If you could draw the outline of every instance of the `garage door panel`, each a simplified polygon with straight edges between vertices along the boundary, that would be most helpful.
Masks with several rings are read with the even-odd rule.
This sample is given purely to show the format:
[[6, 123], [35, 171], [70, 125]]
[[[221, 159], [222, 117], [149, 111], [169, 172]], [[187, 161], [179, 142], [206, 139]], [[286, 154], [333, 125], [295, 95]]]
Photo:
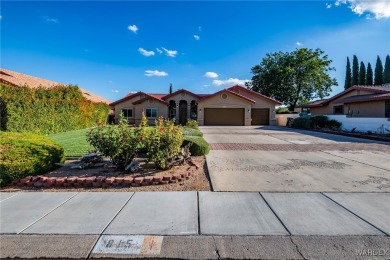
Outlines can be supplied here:
[[251, 111], [251, 116], [252, 120], [251, 124], [254, 125], [269, 125], [269, 109], [267, 108], [252, 108]]
[[245, 112], [245, 108], [205, 108], [204, 113], [204, 124], [207, 125], [232, 126], [240, 126], [244, 125]]

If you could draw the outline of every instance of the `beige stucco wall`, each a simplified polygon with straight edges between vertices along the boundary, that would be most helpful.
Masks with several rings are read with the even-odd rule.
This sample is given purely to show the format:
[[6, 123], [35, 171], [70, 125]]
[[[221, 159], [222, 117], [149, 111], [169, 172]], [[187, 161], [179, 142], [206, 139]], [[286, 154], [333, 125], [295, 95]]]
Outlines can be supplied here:
[[[340, 101], [338, 100], [352, 96], [361, 95], [372, 94], [372, 92], [361, 90], [354, 90], [341, 96], [334, 100], [333, 100], [325, 106], [321, 107], [314, 107], [310, 109], [311, 114], [314, 115], [333, 115], [333, 107], [339, 105], [344, 105], [344, 113], [342, 114], [347, 114], [349, 109], [348, 108], [346, 104], [338, 102]], [[368, 111], [364, 112], [367, 113], [371, 113]], [[383, 116], [384, 114], [384, 107], [383, 109]], [[374, 114], [378, 114], [376, 111]]]
[[[251, 125], [251, 114], [250, 116], [251, 103], [230, 93], [226, 91], [225, 91], [223, 92], [222, 92], [218, 95], [208, 98], [203, 101], [201, 100], [198, 104], [198, 124], [200, 125], [204, 125], [204, 109], [207, 108], [244, 108], [245, 110], [245, 125]], [[221, 96], [225, 93], [227, 94], [227, 99], [223, 99]]]
[[385, 116], [385, 101], [375, 101], [371, 102], [365, 102], [357, 103], [345, 104], [346, 109], [352, 111], [352, 117], [361, 117], [380, 118], [384, 118]]
[[177, 93], [177, 94], [166, 99], [166, 102], [169, 104], [170, 101], [175, 101], [176, 103], [176, 122], [179, 122], [179, 102], [182, 101], [186, 101], [187, 103], [187, 118], [190, 118], [190, 109], [191, 109], [190, 105], [193, 100], [197, 103], [198, 99], [196, 96], [189, 94], [191, 93], [182, 92], [181, 93]]
[[115, 120], [116, 124], [118, 122], [119, 114], [121, 113], [122, 109], [133, 109], [133, 117], [129, 119], [129, 123], [132, 124], [139, 124], [141, 121], [142, 116], [142, 112], [146, 110], [146, 108], [157, 108], [157, 118], [150, 118], [149, 117], [148, 122], [150, 125], [154, 125], [155, 121], [159, 116], [164, 116], [162, 117], [167, 118], [168, 112], [168, 106], [160, 102], [153, 100], [153, 103], [150, 103], [148, 99], [140, 104], [138, 104], [134, 105], [133, 102], [137, 101], [143, 98], [141, 95], [139, 95], [133, 98], [122, 102], [115, 105]]
[[271, 101], [260, 97], [255, 95], [249, 95], [249, 93], [243, 91], [240, 94], [249, 98], [256, 101], [257, 102], [250, 107], [255, 108], [269, 108], [269, 124], [272, 125], [276, 125], [276, 118], [275, 107], [275, 103]]
[[161, 102], [155, 100], [154, 99], [152, 103], [149, 101], [153, 99], [150, 99], [136, 105], [135, 110], [135, 123], [136, 125], [140, 124], [142, 117], [142, 112], [147, 110], [145, 109], [150, 108], [156, 108], [157, 110], [157, 117], [155, 118], [148, 118], [148, 123], [149, 125], [153, 125], [155, 124], [155, 120], [159, 118], [161, 116], [165, 118], [169, 117], [168, 116], [168, 106], [165, 104]]

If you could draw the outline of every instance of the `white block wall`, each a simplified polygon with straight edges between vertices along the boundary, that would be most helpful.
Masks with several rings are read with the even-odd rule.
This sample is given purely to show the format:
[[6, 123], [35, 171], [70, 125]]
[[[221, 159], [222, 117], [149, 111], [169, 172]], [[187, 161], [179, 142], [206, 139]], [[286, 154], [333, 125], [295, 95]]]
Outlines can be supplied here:
[[385, 134], [389, 134], [390, 132], [386, 131], [385, 129], [386, 129], [390, 130], [390, 121], [386, 118], [374, 118], [352, 117], [348, 117], [345, 115], [326, 115], [329, 119], [333, 119], [338, 121], [342, 123], [342, 127], [341, 128], [350, 132], [354, 127], [356, 131], [365, 132], [369, 131], [378, 133], [382, 133], [383, 130]]

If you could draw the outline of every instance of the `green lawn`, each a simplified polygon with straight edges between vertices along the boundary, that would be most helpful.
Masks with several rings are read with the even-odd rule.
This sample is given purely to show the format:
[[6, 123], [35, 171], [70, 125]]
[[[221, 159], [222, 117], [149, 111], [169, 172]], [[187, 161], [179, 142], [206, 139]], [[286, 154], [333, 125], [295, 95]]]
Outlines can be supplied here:
[[[49, 138], [56, 142], [64, 148], [65, 156], [68, 157], [80, 157], [84, 155], [93, 149], [89, 144], [86, 139], [86, 134], [89, 129], [80, 129], [82, 130], [77, 130], [48, 135]], [[200, 136], [204, 135], [198, 130], [184, 128], [184, 136]], [[153, 129], [152, 127], [147, 127], [149, 131]]]
[[70, 157], [80, 157], [84, 155], [89, 151], [93, 149], [92, 148], [89, 144], [86, 139], [86, 133], [87, 133], [89, 129], [80, 129], [82, 130], [77, 130], [65, 132], [49, 135], [48, 137], [56, 142], [63, 147], [65, 152], [65, 156]]

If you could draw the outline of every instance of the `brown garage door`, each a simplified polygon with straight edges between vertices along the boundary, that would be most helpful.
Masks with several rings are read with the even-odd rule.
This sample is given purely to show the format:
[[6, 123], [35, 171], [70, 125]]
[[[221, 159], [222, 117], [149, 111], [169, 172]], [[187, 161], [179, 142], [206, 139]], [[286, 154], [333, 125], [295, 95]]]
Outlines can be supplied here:
[[269, 109], [267, 108], [252, 108], [251, 111], [251, 116], [252, 120], [251, 124], [254, 125], [269, 125]]
[[230, 126], [240, 126], [244, 125], [244, 122], [245, 112], [244, 108], [205, 108], [204, 111], [204, 125], [209, 125]]

